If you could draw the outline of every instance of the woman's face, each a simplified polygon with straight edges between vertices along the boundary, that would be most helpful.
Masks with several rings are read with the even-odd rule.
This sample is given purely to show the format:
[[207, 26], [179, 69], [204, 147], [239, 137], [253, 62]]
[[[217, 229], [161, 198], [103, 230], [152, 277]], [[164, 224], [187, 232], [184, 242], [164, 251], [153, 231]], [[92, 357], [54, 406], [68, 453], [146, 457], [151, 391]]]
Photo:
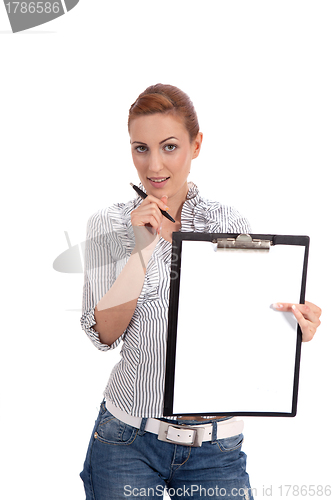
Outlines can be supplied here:
[[133, 161], [138, 173], [141, 182], [148, 193], [158, 198], [167, 195], [169, 203], [173, 197], [175, 201], [185, 201], [188, 190], [187, 179], [191, 165], [191, 160], [199, 155], [203, 134], [199, 132], [197, 137], [191, 144], [188, 131], [183, 124], [182, 118], [169, 114], [156, 113], [135, 118], [130, 124], [130, 137]]

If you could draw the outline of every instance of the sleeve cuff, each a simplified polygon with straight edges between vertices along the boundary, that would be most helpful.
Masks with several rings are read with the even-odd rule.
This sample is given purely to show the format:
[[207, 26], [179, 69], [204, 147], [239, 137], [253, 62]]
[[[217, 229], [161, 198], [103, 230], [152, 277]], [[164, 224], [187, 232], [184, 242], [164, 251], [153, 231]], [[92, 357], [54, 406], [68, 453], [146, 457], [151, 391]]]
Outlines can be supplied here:
[[81, 324], [82, 328], [96, 347], [100, 350], [105, 351], [113, 349], [119, 345], [124, 336], [125, 332], [113, 343], [111, 345], [103, 344], [100, 340], [99, 334], [93, 327], [96, 323], [94, 315], [94, 308], [92, 308], [83, 313], [81, 317]]

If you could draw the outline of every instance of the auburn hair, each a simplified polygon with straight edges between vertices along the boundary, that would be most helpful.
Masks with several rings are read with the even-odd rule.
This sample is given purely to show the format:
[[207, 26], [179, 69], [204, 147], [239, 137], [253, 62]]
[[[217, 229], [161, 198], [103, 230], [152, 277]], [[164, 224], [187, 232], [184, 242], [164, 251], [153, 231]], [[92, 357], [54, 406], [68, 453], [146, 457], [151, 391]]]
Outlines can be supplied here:
[[191, 143], [195, 139], [199, 131], [199, 125], [197, 115], [192, 102], [186, 93], [185, 93], [175, 86], [162, 84], [157, 84], [148, 87], [145, 91], [141, 93], [135, 102], [130, 106], [128, 121], [128, 129], [129, 131], [131, 121], [136, 117], [158, 113], [163, 113], [167, 114], [172, 113], [182, 118], [185, 127], [189, 134]]

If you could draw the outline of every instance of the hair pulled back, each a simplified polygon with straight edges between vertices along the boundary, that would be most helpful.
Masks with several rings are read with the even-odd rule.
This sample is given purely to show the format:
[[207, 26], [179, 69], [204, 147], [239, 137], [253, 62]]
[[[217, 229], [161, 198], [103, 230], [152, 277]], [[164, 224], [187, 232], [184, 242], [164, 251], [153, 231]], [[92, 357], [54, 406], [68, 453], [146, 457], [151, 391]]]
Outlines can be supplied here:
[[177, 116], [181, 117], [190, 137], [191, 142], [195, 139], [199, 131], [199, 125], [197, 115], [192, 102], [188, 96], [188, 95], [176, 87], [171, 85], [157, 84], [148, 87], [145, 91], [141, 93], [135, 102], [130, 106], [128, 121], [128, 130], [132, 120], [137, 117], [147, 115], [158, 113], [173, 113]]

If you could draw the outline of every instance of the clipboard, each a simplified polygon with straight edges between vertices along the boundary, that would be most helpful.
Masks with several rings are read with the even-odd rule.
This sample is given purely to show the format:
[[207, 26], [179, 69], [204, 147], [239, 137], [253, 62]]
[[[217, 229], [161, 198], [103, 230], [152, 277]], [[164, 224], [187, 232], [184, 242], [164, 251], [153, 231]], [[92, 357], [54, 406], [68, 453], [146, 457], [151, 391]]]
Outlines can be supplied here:
[[280, 312], [272, 308], [272, 304], [279, 301], [304, 304], [309, 246], [309, 236], [180, 232], [173, 233], [165, 381], [164, 406], [164, 416], [204, 415], [209, 416], [272, 416], [291, 417], [296, 416], [302, 336], [300, 328], [292, 312]]

